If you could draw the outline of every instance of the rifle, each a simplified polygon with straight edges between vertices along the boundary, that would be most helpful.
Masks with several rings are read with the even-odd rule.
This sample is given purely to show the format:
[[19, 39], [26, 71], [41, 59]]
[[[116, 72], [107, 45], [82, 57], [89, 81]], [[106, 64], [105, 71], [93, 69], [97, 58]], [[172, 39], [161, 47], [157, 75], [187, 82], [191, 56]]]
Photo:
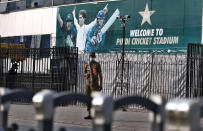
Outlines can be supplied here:
[[89, 62], [90, 70], [90, 80], [91, 84], [90, 82], [90, 88], [93, 89], [93, 71], [91, 66], [91, 62]]

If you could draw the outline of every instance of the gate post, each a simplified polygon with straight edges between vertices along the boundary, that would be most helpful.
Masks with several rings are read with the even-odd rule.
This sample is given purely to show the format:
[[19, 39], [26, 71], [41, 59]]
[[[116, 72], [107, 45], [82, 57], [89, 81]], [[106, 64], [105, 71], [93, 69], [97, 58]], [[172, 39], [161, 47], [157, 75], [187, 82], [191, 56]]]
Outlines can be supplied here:
[[111, 131], [111, 127], [113, 114], [113, 109], [114, 105], [113, 98], [110, 96], [103, 95], [97, 92], [92, 94], [93, 99], [92, 101], [91, 116], [93, 116], [93, 131]]
[[53, 123], [54, 107], [53, 100], [55, 92], [48, 90], [44, 90], [42, 91], [37, 93], [33, 98], [33, 102], [36, 112], [35, 118], [37, 121], [38, 127], [38, 131], [52, 131], [53, 127]]

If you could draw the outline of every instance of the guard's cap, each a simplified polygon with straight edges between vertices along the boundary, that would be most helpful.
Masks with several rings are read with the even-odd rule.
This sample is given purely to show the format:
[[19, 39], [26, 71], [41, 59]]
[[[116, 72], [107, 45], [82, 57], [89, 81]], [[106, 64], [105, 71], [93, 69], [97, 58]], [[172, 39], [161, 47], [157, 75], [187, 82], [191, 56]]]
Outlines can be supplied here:
[[89, 56], [93, 57], [97, 57], [95, 55], [95, 52], [91, 51], [89, 54]]

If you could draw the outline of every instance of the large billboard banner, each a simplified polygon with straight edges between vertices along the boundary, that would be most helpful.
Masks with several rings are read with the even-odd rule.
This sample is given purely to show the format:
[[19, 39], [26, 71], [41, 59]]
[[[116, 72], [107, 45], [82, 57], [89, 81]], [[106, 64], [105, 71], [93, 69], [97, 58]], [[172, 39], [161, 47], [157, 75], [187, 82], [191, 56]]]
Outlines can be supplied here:
[[64, 6], [58, 7], [57, 12], [56, 46], [77, 46], [80, 52], [90, 52], [88, 51], [104, 52], [121, 51], [123, 42], [123, 30], [122, 26], [123, 22], [116, 17], [123, 17], [127, 14], [131, 18], [126, 20], [125, 41], [125, 47], [126, 51], [141, 50], [186, 50], [188, 43], [200, 43], [202, 35], [202, 4], [196, 4], [198, 3], [202, 3], [202, 0], [186, 1], [182, 0], [176, 1], [169, 1], [157, 0], [153, 1], [145, 0], [125, 0], [121, 1], [113, 1], [94, 3], [89, 3], [77, 5]]

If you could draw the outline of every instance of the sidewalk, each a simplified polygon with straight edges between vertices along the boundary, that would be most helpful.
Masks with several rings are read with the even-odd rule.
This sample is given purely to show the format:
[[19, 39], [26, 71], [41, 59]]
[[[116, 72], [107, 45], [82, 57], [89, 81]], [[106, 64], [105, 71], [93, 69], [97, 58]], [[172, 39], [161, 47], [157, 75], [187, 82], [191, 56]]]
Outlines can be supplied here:
[[[56, 108], [55, 112], [54, 121], [54, 130], [58, 130], [59, 127], [66, 127], [67, 131], [91, 131], [92, 125], [92, 121], [83, 119], [87, 114], [86, 108], [84, 107], [70, 106], [68, 107], [62, 107]], [[112, 126], [113, 131], [149, 131], [150, 129], [150, 125], [148, 121], [148, 113], [136, 112], [126, 112], [118, 111], [114, 113], [114, 120]], [[18, 105], [12, 104], [10, 108], [9, 117], [9, 125], [12, 123], [18, 123], [21, 130], [20, 131], [26, 130], [32, 128], [36, 129], [36, 122], [34, 119], [34, 109], [32, 105]]]

